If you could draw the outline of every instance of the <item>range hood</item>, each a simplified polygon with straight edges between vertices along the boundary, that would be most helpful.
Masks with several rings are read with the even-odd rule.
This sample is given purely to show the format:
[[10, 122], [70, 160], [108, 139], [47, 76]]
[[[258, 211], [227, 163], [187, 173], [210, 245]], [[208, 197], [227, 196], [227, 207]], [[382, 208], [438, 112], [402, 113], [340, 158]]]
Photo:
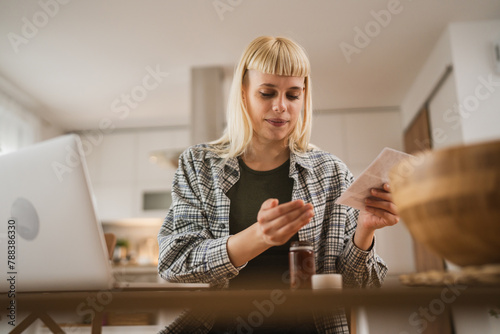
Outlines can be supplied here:
[[191, 144], [203, 143], [217, 139], [221, 136], [225, 125], [225, 109], [227, 97], [226, 90], [226, 84], [233, 78], [228, 78], [228, 71], [221, 67], [202, 67], [191, 69]]
[[[191, 145], [208, 142], [217, 139], [222, 135], [225, 125], [225, 111], [229, 90], [233, 75], [233, 67], [211, 66], [213, 67], [200, 67], [192, 68], [191, 73], [191, 99], [190, 143]], [[177, 168], [178, 158], [182, 152], [175, 150], [162, 150], [150, 152], [150, 161], [164, 168]]]

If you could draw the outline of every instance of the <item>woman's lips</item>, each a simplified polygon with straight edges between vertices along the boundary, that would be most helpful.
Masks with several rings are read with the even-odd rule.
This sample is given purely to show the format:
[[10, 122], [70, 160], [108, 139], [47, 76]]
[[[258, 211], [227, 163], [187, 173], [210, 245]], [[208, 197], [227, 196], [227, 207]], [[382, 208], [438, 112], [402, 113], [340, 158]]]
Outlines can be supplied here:
[[276, 119], [266, 119], [267, 122], [272, 125], [277, 127], [281, 127], [287, 124], [288, 122], [288, 121], [283, 119], [279, 119], [275, 118]]

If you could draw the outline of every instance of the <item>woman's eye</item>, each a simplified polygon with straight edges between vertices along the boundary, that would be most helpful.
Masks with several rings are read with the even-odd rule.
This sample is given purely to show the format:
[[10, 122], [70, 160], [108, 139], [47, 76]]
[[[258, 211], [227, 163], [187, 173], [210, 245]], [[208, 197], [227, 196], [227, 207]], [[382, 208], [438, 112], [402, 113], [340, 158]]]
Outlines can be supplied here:
[[[265, 98], [271, 98], [275, 96], [275, 93], [273, 93], [259, 92], [262, 97]], [[287, 97], [290, 100], [296, 100], [300, 99], [300, 95], [294, 95], [288, 94]]]
[[265, 98], [270, 98], [274, 96], [274, 93], [270, 93], [260, 92], [261, 96]]

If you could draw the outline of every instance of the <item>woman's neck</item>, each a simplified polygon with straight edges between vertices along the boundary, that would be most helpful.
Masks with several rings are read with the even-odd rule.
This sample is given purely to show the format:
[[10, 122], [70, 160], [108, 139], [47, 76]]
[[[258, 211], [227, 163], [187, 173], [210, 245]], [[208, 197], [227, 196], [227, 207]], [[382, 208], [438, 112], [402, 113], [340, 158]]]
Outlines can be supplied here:
[[257, 143], [252, 143], [248, 148], [242, 158], [245, 164], [250, 168], [257, 171], [264, 171], [271, 170], [280, 166], [288, 160], [290, 156], [290, 151], [288, 147], [283, 145], [260, 145]]

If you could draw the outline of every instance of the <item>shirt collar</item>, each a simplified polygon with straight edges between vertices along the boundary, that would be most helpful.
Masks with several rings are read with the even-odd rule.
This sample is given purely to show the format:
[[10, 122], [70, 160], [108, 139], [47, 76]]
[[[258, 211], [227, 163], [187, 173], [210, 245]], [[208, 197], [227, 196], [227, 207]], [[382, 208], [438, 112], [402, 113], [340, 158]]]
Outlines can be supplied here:
[[296, 165], [298, 165], [305, 169], [312, 170], [313, 168], [310, 157], [312, 151], [306, 151], [308, 152], [296, 153], [291, 152], [290, 157], [291, 174], [296, 169]]
[[[223, 178], [227, 179], [231, 176], [239, 178], [239, 166], [237, 158], [231, 158], [225, 159], [218, 157], [215, 153], [211, 152], [214, 156], [220, 160], [217, 162], [218, 174], [219, 176], [224, 175]], [[298, 173], [297, 166], [301, 167], [308, 170], [312, 170], [313, 168], [310, 157], [313, 151], [306, 152], [300, 153], [295, 153], [291, 152], [290, 157], [290, 169], [289, 176], [293, 176]]]

